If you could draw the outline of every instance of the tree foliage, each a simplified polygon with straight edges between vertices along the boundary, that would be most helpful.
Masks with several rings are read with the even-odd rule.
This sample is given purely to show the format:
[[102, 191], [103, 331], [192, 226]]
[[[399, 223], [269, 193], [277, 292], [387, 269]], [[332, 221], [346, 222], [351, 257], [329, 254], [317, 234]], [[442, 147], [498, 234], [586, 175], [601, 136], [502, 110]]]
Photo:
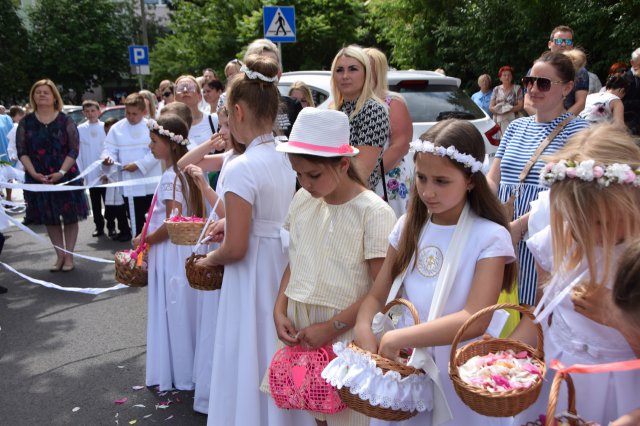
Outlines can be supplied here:
[[33, 71], [32, 79], [49, 78], [66, 89], [73, 89], [77, 97], [87, 89], [100, 84], [107, 80], [117, 80], [121, 78], [121, 73], [128, 71], [128, 52], [127, 47], [131, 42], [129, 25], [131, 21], [129, 12], [110, 0], [39, 0], [29, 12], [31, 27], [32, 54], [37, 58], [37, 66]]
[[456, 76], [474, 87], [478, 75], [488, 73], [496, 80], [498, 67], [508, 64], [515, 68], [516, 77], [524, 75], [534, 61], [547, 47], [550, 32], [556, 25], [568, 25], [575, 30], [575, 42], [589, 54], [589, 69], [604, 79], [611, 63], [627, 59], [640, 37], [640, 28], [637, 24], [637, 12], [640, 8], [640, 0], [578, 0], [561, 2], [542, 0], [370, 0], [368, 19], [378, 39], [391, 45], [391, 63], [402, 68], [434, 69], [441, 66], [450, 75]]
[[13, 0], [0, 0], [0, 52], [0, 101], [4, 103], [15, 103], [17, 99], [25, 97], [28, 92], [29, 84], [29, 64], [33, 63], [29, 51], [29, 40], [27, 31], [23, 24]]

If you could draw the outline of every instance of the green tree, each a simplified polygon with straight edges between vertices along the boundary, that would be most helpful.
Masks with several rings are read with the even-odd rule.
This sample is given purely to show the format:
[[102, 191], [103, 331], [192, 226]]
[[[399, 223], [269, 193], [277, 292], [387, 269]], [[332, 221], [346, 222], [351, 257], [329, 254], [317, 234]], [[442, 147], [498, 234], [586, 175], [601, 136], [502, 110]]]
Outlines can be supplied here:
[[131, 40], [129, 23], [131, 21], [126, 8], [109, 0], [40, 0], [28, 12], [32, 29], [32, 43], [34, 54], [38, 61], [34, 79], [49, 77], [57, 84], [62, 85], [65, 91], [72, 89], [77, 99], [84, 91], [102, 83], [107, 80], [117, 80], [122, 78], [122, 73], [128, 72], [128, 46]]
[[228, 61], [237, 57], [243, 44], [238, 35], [238, 28], [244, 17], [260, 6], [260, 2], [256, 0], [201, 0], [196, 2], [181, 0], [174, 0], [171, 5], [174, 10], [169, 28], [172, 33], [159, 40], [150, 53], [150, 60], [152, 74], [151, 83], [155, 88], [162, 79], [173, 80], [181, 74], [189, 74], [200, 75], [204, 68], [212, 67], [220, 74]]
[[[366, 9], [363, 0], [283, 0], [276, 3], [282, 6], [294, 6], [296, 18], [296, 43], [282, 43], [283, 69], [290, 70], [329, 69], [335, 55], [343, 46], [354, 43], [368, 45], [373, 39], [365, 28], [365, 17]], [[262, 7], [254, 9], [251, 15], [245, 18], [239, 27], [240, 37], [244, 45], [257, 38], [263, 38], [263, 14]], [[273, 5], [273, 0], [263, 0], [262, 5]]]
[[29, 42], [28, 33], [23, 24], [22, 20], [17, 12], [17, 8], [12, 0], [0, 0], [0, 53], [0, 101], [7, 104], [12, 104], [27, 97], [30, 83], [28, 74], [32, 57], [29, 53]]

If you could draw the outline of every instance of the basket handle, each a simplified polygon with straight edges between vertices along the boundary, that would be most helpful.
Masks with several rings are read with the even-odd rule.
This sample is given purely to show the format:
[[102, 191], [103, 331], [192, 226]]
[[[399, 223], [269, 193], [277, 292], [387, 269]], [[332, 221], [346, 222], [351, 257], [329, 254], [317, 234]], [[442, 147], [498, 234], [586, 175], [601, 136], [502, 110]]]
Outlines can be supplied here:
[[[536, 320], [531, 308], [527, 306], [522, 306], [513, 304], [503, 303], [490, 306], [480, 310], [467, 319], [460, 328], [454, 338], [451, 346], [450, 361], [450, 370], [451, 374], [458, 375], [458, 366], [456, 365], [455, 358], [458, 345], [464, 333], [471, 325], [475, 321], [480, 317], [501, 309], [508, 309], [515, 310], [522, 313], [526, 316], [533, 320]], [[543, 332], [542, 328], [540, 324], [533, 324], [536, 326], [537, 336], [537, 345], [536, 352], [532, 355], [539, 359], [544, 359]]]
[[[553, 426], [555, 422], [555, 417], [559, 394], [562, 381], [566, 381], [568, 392], [568, 412], [575, 416], [577, 415], [576, 406], [575, 389], [573, 381], [569, 374], [558, 371], [554, 377], [551, 388], [550, 393], [547, 411], [546, 422], [546, 426]], [[573, 426], [577, 426], [579, 423], [575, 420], [569, 420], [569, 423]]]
[[402, 305], [406, 307], [409, 311], [413, 318], [415, 326], [416, 325], [420, 324], [420, 320], [419, 315], [416, 309], [413, 304], [409, 301], [402, 298], [398, 298], [391, 301], [385, 305], [381, 312], [382, 314], [386, 314], [392, 307], [398, 305]]
[[156, 202], [158, 189], [156, 188], [147, 216], [141, 235], [140, 243], [139, 244], [134, 251], [136, 254], [144, 250], [146, 246], [146, 237], [148, 228]]

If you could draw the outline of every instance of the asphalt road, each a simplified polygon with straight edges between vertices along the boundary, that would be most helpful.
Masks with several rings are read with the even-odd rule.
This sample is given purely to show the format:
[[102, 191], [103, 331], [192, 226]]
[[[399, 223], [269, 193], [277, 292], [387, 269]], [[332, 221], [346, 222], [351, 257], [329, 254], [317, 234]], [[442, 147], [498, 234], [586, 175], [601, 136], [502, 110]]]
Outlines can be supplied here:
[[[50, 289], [31, 283], [0, 266], [0, 284], [10, 291], [0, 296], [0, 425], [127, 425], [131, 424], [206, 425], [206, 416], [192, 411], [193, 393], [184, 391], [162, 395], [150, 387], [134, 390], [133, 386], [143, 386], [145, 375], [147, 289], [127, 288], [108, 292], [95, 296]], [[74, 271], [50, 273], [47, 269], [54, 263], [55, 255], [52, 247], [13, 227], [4, 232], [7, 239], [0, 260], [26, 275], [67, 287], [111, 287], [115, 285], [113, 265], [76, 258]], [[127, 247], [127, 243], [113, 242], [105, 236], [97, 238], [91, 237], [94, 227], [91, 217], [81, 223], [76, 252], [112, 260], [115, 251]], [[31, 226], [32, 230], [46, 237], [45, 226]], [[167, 408], [156, 407], [170, 401]]]

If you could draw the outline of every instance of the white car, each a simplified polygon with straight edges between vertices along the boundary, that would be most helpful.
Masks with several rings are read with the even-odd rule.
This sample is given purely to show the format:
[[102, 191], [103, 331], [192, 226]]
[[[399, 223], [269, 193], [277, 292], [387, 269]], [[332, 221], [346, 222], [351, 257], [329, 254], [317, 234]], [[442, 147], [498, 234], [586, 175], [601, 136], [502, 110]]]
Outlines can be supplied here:
[[[438, 121], [448, 118], [459, 118], [468, 120], [479, 130], [483, 137], [487, 154], [493, 158], [500, 142], [500, 127], [460, 89], [460, 79], [429, 71], [389, 71], [388, 76], [389, 90], [399, 93], [405, 98], [413, 123], [413, 141]], [[297, 81], [303, 81], [311, 88], [316, 104], [322, 107], [326, 107], [330, 101], [331, 91], [330, 81], [331, 77], [330, 71], [299, 71], [283, 73], [278, 85], [279, 89], [283, 95], [287, 95], [291, 84]]]

